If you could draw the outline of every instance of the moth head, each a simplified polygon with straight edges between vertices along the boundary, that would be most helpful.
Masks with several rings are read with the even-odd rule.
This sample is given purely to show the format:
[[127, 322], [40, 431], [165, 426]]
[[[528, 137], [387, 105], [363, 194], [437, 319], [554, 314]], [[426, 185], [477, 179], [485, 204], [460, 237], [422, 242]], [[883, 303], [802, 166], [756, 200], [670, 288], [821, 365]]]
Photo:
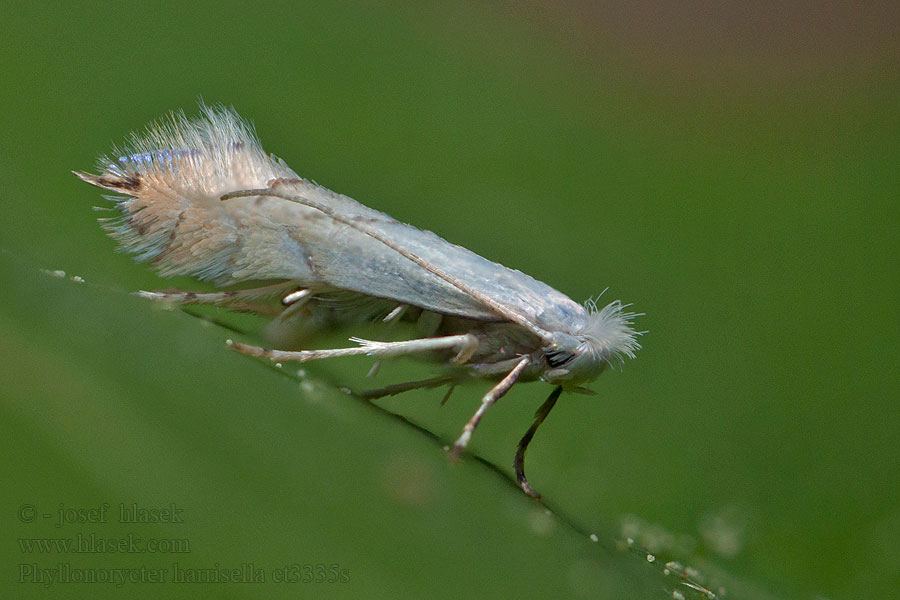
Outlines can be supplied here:
[[585, 323], [577, 333], [554, 332], [550, 335], [549, 342], [543, 349], [545, 360], [548, 366], [541, 378], [548, 382], [565, 387], [574, 387], [595, 380], [606, 367], [614, 362], [623, 363], [625, 357], [632, 358], [640, 347], [637, 338], [641, 333], [633, 330], [633, 319], [639, 315], [626, 311], [627, 306], [617, 300], [599, 309], [592, 299], [585, 304], [587, 317]]

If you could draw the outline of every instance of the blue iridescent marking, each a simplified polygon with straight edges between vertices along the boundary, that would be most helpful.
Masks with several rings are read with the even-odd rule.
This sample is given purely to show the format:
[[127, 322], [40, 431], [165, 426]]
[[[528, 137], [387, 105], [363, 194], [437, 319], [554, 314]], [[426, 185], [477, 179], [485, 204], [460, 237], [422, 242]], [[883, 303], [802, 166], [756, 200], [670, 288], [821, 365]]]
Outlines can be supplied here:
[[165, 165], [171, 168], [176, 159], [189, 157], [198, 155], [199, 151], [195, 149], [191, 150], [183, 149], [167, 149], [153, 152], [139, 153], [118, 157], [117, 162], [121, 164], [129, 164], [137, 166], [158, 164]]

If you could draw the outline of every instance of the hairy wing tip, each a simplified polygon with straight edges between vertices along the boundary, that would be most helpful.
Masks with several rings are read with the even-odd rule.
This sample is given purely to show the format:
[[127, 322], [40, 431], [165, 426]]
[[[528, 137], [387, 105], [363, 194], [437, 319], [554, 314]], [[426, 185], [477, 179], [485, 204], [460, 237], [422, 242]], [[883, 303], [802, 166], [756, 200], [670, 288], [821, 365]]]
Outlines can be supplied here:
[[109, 189], [108, 186], [101, 182], [101, 177], [91, 174], [84, 172], [76, 171], [74, 170], [70, 172], [81, 180], [91, 185], [98, 187], [102, 189]]
[[72, 171], [74, 175], [83, 181], [89, 184], [103, 189], [132, 195], [141, 189], [141, 178], [137, 175], [114, 174], [109, 171], [100, 176], [82, 172]]

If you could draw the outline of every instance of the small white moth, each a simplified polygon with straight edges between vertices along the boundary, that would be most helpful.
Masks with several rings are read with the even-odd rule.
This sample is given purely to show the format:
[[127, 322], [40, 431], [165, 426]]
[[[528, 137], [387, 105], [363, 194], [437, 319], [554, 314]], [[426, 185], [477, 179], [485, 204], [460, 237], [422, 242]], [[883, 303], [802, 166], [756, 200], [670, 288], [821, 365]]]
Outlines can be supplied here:
[[497, 381], [466, 424], [451, 453], [455, 459], [465, 449], [486, 410], [519, 381], [543, 380], [556, 386], [520, 443], [513, 462], [518, 482], [526, 493], [539, 498], [524, 476], [524, 451], [563, 390], [591, 393], [580, 385], [593, 381], [612, 361], [634, 356], [640, 346], [631, 322], [635, 316], [618, 300], [600, 308], [591, 299], [582, 306], [540, 281], [494, 262], [298, 176], [283, 161], [264, 152], [251, 127], [230, 109], [202, 107], [202, 115], [194, 121], [174, 113], [168, 121], [151, 125], [143, 135], [133, 134], [127, 149], [99, 161], [100, 175], [74, 173], [86, 182], [122, 195], [112, 197], [122, 217], [102, 221], [105, 228], [137, 261], [149, 262], [164, 276], [190, 275], [226, 287], [248, 282], [283, 282], [249, 289], [202, 293], [180, 291], [142, 292], [145, 297], [176, 302], [229, 304], [282, 293], [283, 315], [306, 316], [338, 326], [363, 313], [370, 318], [387, 315], [385, 321], [404, 319], [432, 323], [427, 337], [389, 343], [352, 338], [357, 347], [326, 350], [272, 350], [228, 341], [233, 349], [278, 361], [302, 361], [363, 354], [381, 359], [403, 355], [418, 355], [444, 364], [444, 373], [431, 379], [395, 385], [365, 394], [374, 398], [418, 388], [454, 385], [467, 379], [480, 378]]

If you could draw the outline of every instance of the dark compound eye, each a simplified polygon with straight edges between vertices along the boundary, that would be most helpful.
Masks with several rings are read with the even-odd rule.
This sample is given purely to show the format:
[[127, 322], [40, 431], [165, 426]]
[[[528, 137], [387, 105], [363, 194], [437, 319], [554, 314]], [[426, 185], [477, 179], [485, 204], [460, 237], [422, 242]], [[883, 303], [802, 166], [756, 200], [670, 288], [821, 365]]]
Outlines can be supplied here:
[[545, 357], [550, 367], [557, 368], [562, 366], [574, 358], [574, 354], [563, 351], [551, 351], [546, 353], [545, 352]]

